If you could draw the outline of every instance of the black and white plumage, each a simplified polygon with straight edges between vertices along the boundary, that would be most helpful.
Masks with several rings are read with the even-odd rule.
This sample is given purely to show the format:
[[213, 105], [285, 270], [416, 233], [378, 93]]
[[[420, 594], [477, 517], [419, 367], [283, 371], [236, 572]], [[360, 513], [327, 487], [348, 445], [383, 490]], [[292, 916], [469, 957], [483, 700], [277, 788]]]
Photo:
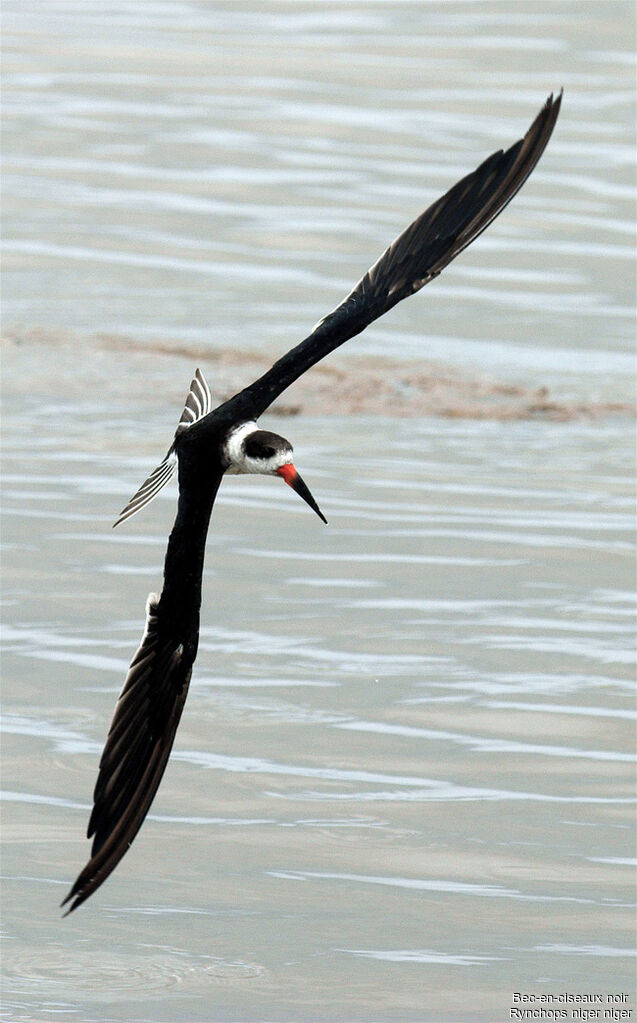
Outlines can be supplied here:
[[74, 910], [104, 882], [125, 854], [141, 826], [161, 781], [184, 705], [197, 651], [205, 543], [214, 501], [224, 473], [257, 473], [280, 476], [326, 521], [292, 462], [292, 445], [282, 437], [259, 429], [256, 421], [272, 402], [309, 368], [401, 301], [427, 284], [492, 222], [524, 184], [546, 147], [560, 110], [561, 96], [549, 98], [524, 137], [507, 150], [494, 153], [432, 205], [395, 240], [337, 308], [317, 324], [309, 336], [280, 359], [257, 380], [214, 410], [210, 390], [200, 369], [195, 374], [171, 449], [123, 510], [116, 526], [147, 505], [178, 468], [179, 490], [177, 517], [167, 545], [162, 594], [148, 597], [146, 629], [126, 677], [102, 755], [88, 830], [93, 840], [91, 856], [63, 903]]

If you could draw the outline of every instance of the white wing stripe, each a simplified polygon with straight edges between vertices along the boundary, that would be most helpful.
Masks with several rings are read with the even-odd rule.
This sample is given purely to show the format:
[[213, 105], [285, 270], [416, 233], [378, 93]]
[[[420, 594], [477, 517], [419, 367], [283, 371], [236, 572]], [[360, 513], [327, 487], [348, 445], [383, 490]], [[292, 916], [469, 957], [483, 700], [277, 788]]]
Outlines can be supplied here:
[[[172, 447], [165, 459], [150, 474], [122, 511], [114, 525], [116, 526], [130, 517], [150, 502], [162, 488], [173, 474], [178, 459]], [[212, 395], [208, 384], [201, 370], [197, 367], [176, 432], [176, 436], [212, 411], [213, 405]]]
[[[136, 496], [141, 495], [150, 489], [154, 489], [158, 485], [163, 485], [172, 474], [174, 466], [169, 463], [163, 463], [158, 466], [142, 485], [137, 492]], [[160, 468], [163, 471], [159, 472]]]
[[212, 396], [207, 382], [201, 371], [197, 370], [199, 377], [203, 390], [204, 396], [208, 410], [210, 411], [212, 407]]
[[118, 525], [130, 517], [151, 501], [163, 487], [173, 474], [177, 461], [176, 453], [171, 449], [162, 463], [157, 466], [134, 495], [122, 511], [114, 526]]
[[213, 406], [212, 397], [209, 386], [201, 370], [197, 368], [189, 390], [184, 409], [176, 432], [179, 433], [204, 417], [211, 411]]

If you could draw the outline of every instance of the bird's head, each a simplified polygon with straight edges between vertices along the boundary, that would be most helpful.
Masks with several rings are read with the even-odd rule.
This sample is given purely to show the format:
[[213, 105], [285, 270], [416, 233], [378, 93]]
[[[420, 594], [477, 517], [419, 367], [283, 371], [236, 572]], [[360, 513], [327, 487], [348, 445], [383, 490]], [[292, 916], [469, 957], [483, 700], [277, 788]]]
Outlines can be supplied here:
[[225, 473], [234, 474], [261, 474], [281, 477], [313, 509], [323, 522], [328, 523], [307, 486], [297, 471], [293, 463], [293, 449], [289, 441], [277, 434], [267, 431], [258, 429], [255, 422], [241, 424], [230, 433], [224, 445], [225, 460], [229, 463]]

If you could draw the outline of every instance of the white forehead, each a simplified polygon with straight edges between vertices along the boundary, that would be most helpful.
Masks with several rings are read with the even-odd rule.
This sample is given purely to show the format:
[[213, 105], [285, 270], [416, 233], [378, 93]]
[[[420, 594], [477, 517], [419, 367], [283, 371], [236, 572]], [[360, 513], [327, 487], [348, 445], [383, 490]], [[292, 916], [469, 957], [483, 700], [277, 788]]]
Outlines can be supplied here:
[[224, 445], [226, 457], [231, 464], [236, 464], [241, 462], [243, 458], [242, 444], [247, 437], [259, 429], [255, 421], [250, 421], [242, 424], [232, 430], [228, 436]]

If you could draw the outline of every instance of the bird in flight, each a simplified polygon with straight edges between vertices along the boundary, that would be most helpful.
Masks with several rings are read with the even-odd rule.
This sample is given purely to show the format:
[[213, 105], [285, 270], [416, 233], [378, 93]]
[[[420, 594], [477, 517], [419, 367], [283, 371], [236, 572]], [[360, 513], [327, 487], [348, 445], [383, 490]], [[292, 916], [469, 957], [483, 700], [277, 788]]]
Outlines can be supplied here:
[[223, 475], [249, 473], [280, 477], [326, 522], [322, 512], [293, 464], [292, 446], [285, 438], [259, 428], [256, 422], [280, 394], [312, 366], [400, 302], [430, 282], [498, 216], [532, 173], [548, 142], [560, 111], [561, 95], [551, 95], [525, 135], [506, 151], [496, 151], [420, 215], [384, 252], [337, 308], [315, 326], [309, 336], [277, 361], [265, 374], [215, 409], [204, 374], [197, 368], [172, 445], [165, 457], [123, 509], [116, 526], [148, 504], [178, 468], [179, 493], [177, 513], [165, 556], [163, 592], [147, 597], [145, 632], [128, 670], [102, 754], [87, 835], [93, 839], [90, 859], [64, 900], [70, 914], [102, 885], [123, 857], [141, 827], [163, 776], [187, 695], [198, 645], [203, 565], [209, 520]]

